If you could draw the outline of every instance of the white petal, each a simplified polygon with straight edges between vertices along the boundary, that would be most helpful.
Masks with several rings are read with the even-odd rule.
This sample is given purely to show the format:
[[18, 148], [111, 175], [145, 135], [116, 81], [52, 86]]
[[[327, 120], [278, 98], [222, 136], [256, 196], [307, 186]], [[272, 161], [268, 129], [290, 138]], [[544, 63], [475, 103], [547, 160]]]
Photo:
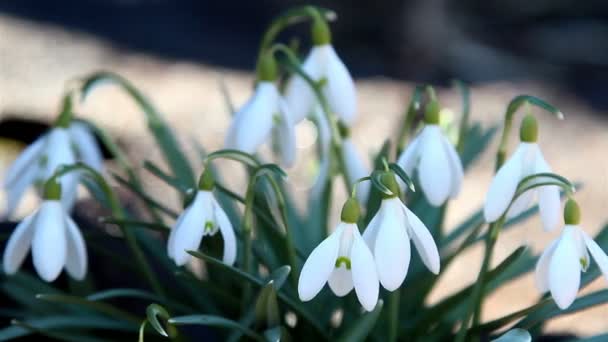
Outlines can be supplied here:
[[420, 256], [422, 261], [429, 270], [435, 274], [438, 274], [440, 270], [440, 256], [435, 242], [432, 235], [422, 221], [411, 211], [404, 205], [402, 203], [402, 207], [406, 215], [410, 230], [409, 233]]
[[391, 206], [390, 201], [394, 201], [394, 199], [386, 199], [381, 202], [379, 209], [368, 224], [362, 235], [364, 240], [372, 252], [374, 254], [374, 249], [379, 229], [381, 224], [384, 220], [384, 213], [387, 209], [391, 211]]
[[174, 243], [175, 233], [177, 229], [177, 227], [181, 226], [182, 223], [186, 215], [186, 211], [183, 211], [178, 217], [176, 222], [170, 232], [169, 235], [167, 243], [167, 250], [168, 256], [170, 259], [174, 259]]
[[549, 288], [554, 299], [559, 308], [566, 309], [575, 300], [580, 284], [580, 276], [581, 268], [578, 250], [575, 239], [573, 230], [569, 227], [565, 227], [560, 239], [551, 259], [549, 266]]
[[[539, 197], [539, 210], [544, 230], [547, 231], [552, 231], [559, 223], [561, 216], [561, 207], [559, 189], [557, 186], [544, 186], [538, 189]], [[551, 169], [539, 151], [536, 162], [536, 173], [540, 173], [551, 172]]]
[[604, 277], [608, 280], [608, 257], [602, 249], [588, 234], [581, 230], [583, 238], [589, 252], [597, 264]]
[[197, 250], [203, 237], [206, 221], [208, 221], [212, 214], [211, 195], [207, 192], [203, 191], [199, 191], [191, 205], [185, 209], [183, 219], [179, 220], [180, 225], [173, 228], [174, 232], [172, 241], [173, 245], [172, 251], [175, 263], [179, 266], [186, 264], [190, 260], [191, 256], [185, 251], [190, 250]]
[[33, 263], [38, 273], [43, 280], [50, 282], [56, 279], [60, 273], [66, 262], [67, 252], [67, 246], [66, 229], [64, 217], [64, 209], [59, 201], [50, 201], [48, 200], [43, 202], [37, 215], [34, 227], [34, 234], [32, 244]]
[[507, 160], [499, 170], [493, 179], [487, 194], [484, 206], [484, 217], [487, 222], [494, 222], [503, 214], [509, 205], [514, 195], [522, 175], [522, 157], [525, 153], [526, 146], [521, 144], [509, 160]]
[[65, 267], [69, 275], [78, 280], [83, 280], [86, 274], [88, 261], [87, 260], [87, 254], [85, 242], [79, 229], [75, 223], [70, 217], [66, 215], [65, 219], [67, 231], [66, 238], [67, 236], [67, 258]]
[[350, 258], [351, 258], [352, 274], [355, 291], [360, 302], [366, 311], [372, 311], [375, 307], [378, 300], [379, 290], [379, 282], [375, 267], [373, 256], [371, 252], [363, 240], [355, 224], [353, 233], [354, 237]]
[[279, 93], [273, 82], [259, 82], [253, 96], [237, 113], [230, 127], [227, 135], [225, 144], [227, 148], [237, 149], [247, 153], [254, 153], [269, 138], [273, 124], [274, 116], [278, 111], [278, 105]]
[[[369, 176], [370, 172], [369, 168], [365, 164], [351, 140], [347, 138], [343, 140], [343, 159], [350, 183], [352, 184], [357, 180], [364, 177]], [[357, 194], [357, 198], [360, 203], [366, 203], [367, 201], [370, 189], [370, 182], [364, 182], [359, 184], [358, 183]]]
[[419, 159], [419, 149], [421, 137], [425, 130], [423, 130], [407, 145], [406, 149], [402, 152], [397, 161], [397, 164], [402, 167], [407, 174], [411, 177], [413, 176], [413, 173]]
[[43, 150], [43, 148], [46, 142], [47, 135], [45, 134], [37, 139], [30, 145], [26, 147], [10, 166], [7, 171], [3, 184], [4, 188], [5, 187], [14, 182], [17, 178], [21, 177], [22, 173], [28, 169], [33, 167], [35, 168], [39, 157]]
[[460, 192], [463, 178], [464, 176], [463, 166], [460, 157], [452, 144], [442, 132], [441, 136], [445, 152], [448, 157], [448, 161], [450, 166], [451, 174], [451, 183], [450, 198], [456, 198]]
[[311, 189], [311, 196], [314, 198], [319, 198], [326, 187], [329, 177], [331, 162], [330, 150], [331, 136], [330, 128], [326, 118], [319, 106], [316, 106], [314, 112], [314, 119], [316, 123], [318, 134], [319, 156], [320, 163], [318, 172], [314, 183]]
[[[47, 149], [47, 163], [43, 175], [44, 181], [54, 174], [58, 167], [73, 164], [77, 161], [70, 142], [70, 138], [67, 129], [59, 128], [54, 128], [49, 134]], [[59, 180], [62, 186], [61, 201], [66, 211], [70, 211], [74, 204], [77, 195], [78, 175], [74, 171], [63, 176]]]
[[286, 167], [291, 167], [294, 165], [296, 158], [296, 148], [295, 131], [291, 116], [289, 114], [289, 108], [283, 99], [279, 99], [279, 112], [281, 116], [278, 130], [281, 156], [282, 162]]
[[223, 257], [223, 262], [229, 265], [233, 265], [236, 259], [237, 250], [236, 239], [233, 227], [225, 212], [221, 207], [217, 201], [213, 197], [213, 204], [214, 210], [215, 220], [218, 226], [223, 239], [224, 248]]
[[63, 206], [67, 212], [71, 211], [76, 201], [77, 195], [77, 191], [79, 179], [79, 175], [75, 172], [71, 172], [60, 177], [60, 181], [62, 190], [61, 193], [61, 201]]
[[321, 290], [329, 278], [335, 267], [335, 263], [337, 259], [340, 245], [340, 239], [344, 228], [341, 224], [336, 230], [323, 241], [313, 250], [303, 266], [298, 283], [298, 292], [300, 300], [304, 301], [308, 301], [315, 297]]
[[535, 275], [536, 285], [538, 289], [541, 293], [546, 293], [549, 289], [549, 267], [551, 259], [559, 241], [559, 239], [554, 239], [550, 244], [543, 252], [540, 257], [536, 265], [535, 271]]
[[[285, 99], [290, 110], [290, 115], [292, 115], [292, 122], [296, 124], [303, 120], [313, 109], [317, 101], [312, 89], [304, 79], [298, 75], [294, 75], [288, 82], [285, 92]], [[305, 73], [314, 80], [318, 81], [323, 71], [324, 62], [322, 61], [325, 59], [320, 53], [318, 49], [313, 48], [302, 65], [302, 68]]]
[[11, 217], [13, 213], [18, 206], [21, 200], [23, 195], [27, 190], [31, 186], [35, 183], [39, 170], [36, 164], [32, 166], [27, 168], [26, 168], [21, 175], [17, 178], [6, 188], [7, 194], [7, 203], [6, 214], [5, 212], [6, 217]]
[[23, 262], [30, 249], [30, 245], [33, 237], [34, 229], [33, 223], [37, 214], [35, 212], [34, 214], [27, 216], [23, 221], [18, 224], [9, 239], [5, 248], [3, 258], [3, 266], [5, 274], [15, 274]]
[[390, 291], [393, 291], [400, 287], [406, 276], [409, 266], [411, 254], [409, 239], [405, 225], [405, 216], [398, 203], [392, 202], [390, 210], [386, 210], [382, 221], [379, 227], [374, 249], [374, 253], [379, 280], [383, 287]]
[[102, 153], [93, 133], [88, 126], [88, 125], [82, 122], [72, 122], [69, 127], [69, 132], [70, 134], [80, 160], [97, 171], [101, 171], [103, 167], [103, 158]]
[[428, 125], [423, 129], [426, 131], [420, 143], [420, 160], [418, 177], [423, 191], [430, 204], [437, 206], [442, 205], [447, 199], [450, 194], [451, 186], [450, 164], [446, 153], [443, 146], [440, 128], [436, 125]]
[[535, 199], [537, 193], [537, 189], [533, 189], [527, 191], [518, 197], [511, 206], [506, 216], [508, 219], [513, 218], [519, 215], [529, 208]]
[[345, 65], [340, 59], [331, 45], [317, 46], [315, 49], [325, 49], [327, 56], [326, 76], [327, 80], [324, 90], [330, 109], [336, 114], [338, 118], [348, 126], [352, 126], [356, 118], [356, 110], [357, 104], [355, 84]]
[[328, 280], [328, 284], [333, 293], [337, 296], [341, 297], [347, 295], [354, 287], [352, 274], [351, 270], [348, 270], [343, 264], [339, 267], [334, 269], [330, 276]]

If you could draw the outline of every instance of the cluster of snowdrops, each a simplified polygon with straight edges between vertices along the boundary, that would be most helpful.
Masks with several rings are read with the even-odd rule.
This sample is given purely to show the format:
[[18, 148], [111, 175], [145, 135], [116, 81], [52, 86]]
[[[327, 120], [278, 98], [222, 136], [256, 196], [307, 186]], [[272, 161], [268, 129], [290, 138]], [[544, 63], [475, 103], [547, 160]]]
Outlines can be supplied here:
[[[357, 122], [356, 84], [333, 47], [328, 20], [334, 18], [333, 12], [308, 6], [292, 10], [275, 20], [264, 37], [257, 62], [255, 87], [250, 99], [235, 112], [225, 139], [225, 149], [205, 155], [200, 176], [194, 187], [183, 192], [185, 205], [167, 233], [166, 254], [179, 269], [195, 257], [215, 266], [219, 260], [204, 254], [206, 238], [221, 236], [221, 262], [232, 271], [237, 270], [263, 280], [272, 264], [260, 256], [264, 248], [282, 248], [272, 253], [288, 265], [284, 277], [272, 277], [271, 296], [263, 293], [255, 301], [250, 285], [242, 292], [244, 303], [263, 303], [272, 309], [261, 310], [265, 321], [262, 335], [250, 329], [251, 322], [232, 328], [251, 338], [274, 339], [289, 335], [289, 324], [275, 313], [279, 306], [302, 321], [315, 320], [303, 309], [299, 313], [285, 297], [314, 302], [326, 284], [334, 295], [343, 297], [354, 291], [363, 311], [350, 316], [343, 314], [341, 327], [351, 319], [361, 337], [376, 334], [392, 341], [412, 331], [400, 326], [400, 298], [394, 294], [407, 293], [406, 278], [411, 271], [412, 244], [424, 266], [434, 275], [458, 253], [440, 253], [442, 232], [429, 224], [440, 225], [447, 203], [459, 194], [464, 174], [463, 147], [472, 131], [467, 112], [461, 119], [457, 142], [449, 138], [441, 124], [441, 105], [432, 87], [416, 87], [403, 122], [397, 154], [380, 153], [371, 170], [349, 137], [350, 127]], [[12, 215], [27, 189], [35, 187], [42, 198], [38, 210], [23, 219], [14, 229], [4, 249], [3, 270], [8, 277], [17, 273], [30, 251], [36, 272], [46, 282], [54, 282], [64, 269], [71, 278], [84, 280], [88, 272], [87, 244], [79, 228], [70, 216], [80, 183], [104, 195], [104, 202], [114, 214], [112, 222], [122, 227], [124, 238], [151, 287], [162, 299], [167, 297], [149, 265], [130, 226], [138, 224], [126, 214], [108, 182], [97, 136], [103, 132], [92, 123], [74, 117], [75, 107], [86, 106], [85, 98], [98, 83], [109, 81], [123, 87], [144, 110], [150, 129], [164, 153], [172, 175], [150, 166], [156, 175], [175, 186], [182, 175], [191, 180], [195, 177], [169, 127], [152, 105], [127, 79], [104, 71], [86, 77], [66, 92], [59, 115], [51, 129], [25, 149], [7, 170], [3, 185], [8, 197], [7, 215]], [[455, 338], [462, 340], [477, 339], [535, 311], [529, 308], [492, 328], [482, 329], [481, 307], [492, 278], [491, 257], [500, 232], [510, 220], [534, 211], [537, 204], [544, 231], [561, 230], [561, 236], [549, 243], [535, 263], [536, 282], [540, 294], [548, 292], [560, 309], [568, 309], [575, 300], [581, 284], [581, 271], [587, 271], [592, 257], [603, 274], [608, 277], [608, 255], [580, 226], [580, 210], [573, 197], [574, 185], [553, 171], [540, 150], [538, 122], [531, 111], [536, 108], [562, 119], [560, 110], [534, 96], [519, 96], [508, 105], [496, 166], [496, 173], [488, 189], [481, 219], [462, 242], [463, 248], [476, 241], [485, 242], [484, 258], [477, 281], [466, 292]], [[303, 247], [299, 240], [309, 232], [302, 226], [294, 225], [287, 210], [283, 168], [290, 168], [296, 159], [295, 125], [310, 119], [318, 129], [318, 173], [309, 195], [313, 206], [326, 206], [333, 180], [341, 177], [350, 195], [342, 207], [340, 221], [311, 239], [315, 246]], [[238, 223], [227, 211], [216, 193], [229, 191], [219, 184], [219, 175], [211, 163], [221, 157], [244, 163], [251, 180], [241, 200], [245, 207]], [[296, 49], [275, 41], [282, 29], [308, 20], [311, 26], [311, 49], [302, 62]], [[255, 207], [261, 202], [258, 192], [266, 193], [266, 207], [282, 228], [273, 233], [281, 243], [264, 247], [262, 233], [253, 230], [262, 216]], [[163, 335], [173, 337], [180, 332], [157, 323], [160, 316], [167, 325], [189, 324], [187, 320], [172, 319], [165, 309], [155, 304], [156, 311], [143, 320]], [[506, 148], [514, 116], [521, 106], [527, 111], [519, 127], [519, 145], [509, 157]], [[126, 168], [132, 190], [146, 192], [116, 145], [106, 136], [102, 140]], [[256, 153], [264, 143], [273, 145], [277, 164], [265, 163]], [[427, 205], [415, 207], [438, 211], [441, 220], [429, 223], [428, 216], [412, 207], [411, 196]], [[388, 330], [379, 332], [374, 328], [385, 301], [392, 303], [386, 311]], [[530, 334], [514, 329], [502, 337], [528, 339]], [[550, 301], [545, 297], [534, 309], [546, 309]], [[151, 205], [148, 216], [164, 221]], [[318, 225], [324, 228], [329, 214], [326, 210]], [[231, 328], [211, 320], [197, 323]], [[140, 329], [140, 341], [145, 335], [145, 322]], [[429, 324], [423, 334], [436, 329]]]

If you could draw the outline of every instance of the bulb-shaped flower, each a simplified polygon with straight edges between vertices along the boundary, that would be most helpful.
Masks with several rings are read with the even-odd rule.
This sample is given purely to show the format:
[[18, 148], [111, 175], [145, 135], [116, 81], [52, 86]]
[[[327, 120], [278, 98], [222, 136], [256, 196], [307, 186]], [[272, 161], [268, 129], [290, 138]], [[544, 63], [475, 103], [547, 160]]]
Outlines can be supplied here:
[[578, 206], [574, 200], [568, 200], [564, 212], [565, 226], [559, 238], [555, 240], [547, 247], [538, 260], [535, 272], [537, 286], [541, 293], [549, 291], [560, 309], [567, 309], [575, 299], [580, 285], [580, 273], [586, 271], [590, 263], [590, 254], [594, 259], [605, 278], [608, 279], [608, 257], [598, 244], [585, 232], [579, 227], [580, 213]]
[[313, 250], [303, 266], [299, 279], [298, 288], [299, 298], [303, 301], [308, 301], [315, 297], [327, 283], [334, 294], [341, 297], [347, 295], [354, 288], [358, 299], [365, 310], [372, 311], [378, 302], [379, 286], [373, 256], [359, 232], [356, 222], [359, 216], [358, 202], [351, 198], [346, 202], [342, 211], [341, 222], [331, 234]]
[[277, 78], [276, 62], [271, 55], [263, 55], [258, 66], [258, 82], [253, 95], [243, 107], [236, 113], [227, 133], [225, 141], [226, 148], [236, 149], [251, 154], [255, 153], [261, 145], [269, 141], [272, 134], [273, 127], [277, 127], [279, 142], [279, 147], [282, 163], [286, 166], [291, 167], [295, 161], [296, 148], [294, 127], [288, 107], [282, 98], [275, 82]]
[[[350, 138], [346, 137], [342, 142], [343, 156], [343, 161], [348, 178], [351, 184], [357, 180], [364, 177], [369, 176], [370, 172], [369, 168], [365, 164], [355, 146]], [[370, 189], [370, 182], [365, 182], [358, 185], [357, 194], [357, 199], [362, 203], [366, 203], [367, 201]]]
[[[499, 219], [505, 212], [511, 203], [520, 181], [524, 178], [533, 174], [552, 172], [551, 168], [545, 160], [537, 143], [538, 129], [536, 119], [531, 115], [527, 115], [522, 122], [520, 133], [521, 142], [513, 154], [498, 171], [491, 184], [485, 200], [484, 211], [484, 216], [487, 222], [493, 222]], [[524, 193], [512, 204], [507, 214], [507, 218], [515, 217], [530, 207], [538, 193], [539, 209], [544, 229], [548, 232], [557, 226], [560, 214], [560, 198], [558, 186], [549, 185], [535, 188]]]
[[[303, 63], [302, 68], [305, 73], [315, 81], [324, 80], [322, 91], [331, 111], [346, 125], [350, 126], [355, 122], [357, 104], [355, 84], [348, 70], [336, 53], [332, 45], [328, 26], [322, 19], [314, 20], [312, 31], [313, 41], [313, 47]], [[318, 102], [313, 91], [308, 83], [300, 75], [294, 75], [287, 85], [285, 96], [294, 123], [298, 123], [311, 113]]]
[[51, 179], [45, 186], [44, 200], [38, 210], [24, 219], [19, 223], [9, 239], [3, 257], [3, 267], [6, 274], [15, 274], [23, 262], [31, 246], [34, 266], [37, 272], [43, 280], [50, 282], [55, 280], [64, 268], [71, 277], [81, 281], [85, 276], [87, 268], [87, 255], [85, 243], [78, 227], [61, 204], [61, 185]]
[[414, 138], [398, 158], [397, 164], [401, 166], [407, 174], [412, 174], [417, 168], [419, 181], [423, 192], [431, 205], [440, 206], [449, 198], [455, 198], [460, 192], [463, 176], [463, 167], [459, 156], [454, 147], [443, 133], [439, 125], [439, 103], [434, 99], [427, 105], [425, 116], [425, 125], [421, 132]]
[[[10, 216], [16, 208], [26, 190], [32, 185], [41, 184], [53, 174], [58, 166], [73, 164], [79, 160], [97, 170], [101, 170], [103, 160], [101, 152], [91, 131], [84, 123], [73, 121], [67, 127], [57, 126], [39, 138], [25, 149], [9, 167], [3, 185], [7, 193], [7, 204], [6, 215]], [[61, 200], [66, 210], [70, 211], [75, 201], [78, 178], [77, 174], [71, 173], [61, 177], [60, 181], [63, 189]]]
[[396, 195], [386, 195], [382, 201], [379, 209], [372, 219], [364, 232], [363, 237], [373, 253], [378, 273], [379, 280], [383, 287], [390, 291], [394, 291], [401, 286], [407, 274], [411, 256], [410, 239], [412, 240], [425, 266], [434, 274], [438, 274], [440, 270], [440, 259], [437, 247], [431, 234], [422, 221], [401, 202], [398, 195], [399, 191], [399, 186], [393, 174], [387, 172], [382, 177], [383, 184]]
[[229, 265], [233, 265], [235, 261], [237, 252], [236, 239], [232, 224], [224, 211], [214, 197], [212, 192], [214, 184], [211, 174], [206, 169], [203, 173], [199, 182], [199, 189], [191, 203], [178, 218], [169, 236], [167, 247], [169, 257], [174, 260], [177, 265], [185, 265], [192, 257], [186, 252], [190, 250], [197, 250], [203, 239], [207, 235], [213, 236], [219, 231], [223, 239], [223, 262]]

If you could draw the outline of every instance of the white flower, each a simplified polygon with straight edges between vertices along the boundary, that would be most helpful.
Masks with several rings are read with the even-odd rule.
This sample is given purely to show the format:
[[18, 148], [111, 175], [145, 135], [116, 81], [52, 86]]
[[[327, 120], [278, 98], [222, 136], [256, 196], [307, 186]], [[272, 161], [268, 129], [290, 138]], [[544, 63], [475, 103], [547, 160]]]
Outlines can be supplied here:
[[18, 225], [8, 241], [3, 258], [3, 265], [5, 274], [12, 274], [16, 273], [28, 253], [31, 244], [32, 249], [33, 263], [37, 272], [43, 280], [50, 282], [56, 279], [64, 267], [69, 275], [77, 280], [81, 280], [85, 277], [87, 269], [87, 256], [85, 242], [76, 224], [69, 216], [59, 200], [46, 199], [42, 203], [38, 211], [28, 216]]
[[281, 155], [282, 163], [287, 166], [292, 166], [295, 161], [295, 155], [296, 151], [294, 125], [288, 112], [288, 107], [282, 99], [274, 82], [266, 81], [261, 81], [257, 84], [254, 95], [249, 100], [235, 115], [227, 134], [225, 142], [225, 147], [239, 150], [251, 154], [255, 153], [261, 145], [270, 139], [273, 127], [277, 125], [279, 136], [279, 144]]
[[[343, 161], [348, 178], [352, 185], [356, 180], [370, 175], [370, 170], [365, 164], [359, 153], [350, 138], [346, 138], [342, 141], [343, 157]], [[358, 183], [357, 196], [358, 201], [365, 204], [367, 201], [370, 189], [370, 182], [364, 182], [359, 184]]]
[[372, 254], [363, 240], [355, 223], [341, 222], [332, 234], [330, 235], [313, 250], [303, 266], [299, 279], [298, 288], [299, 298], [303, 301], [308, 301], [315, 297], [327, 283], [336, 296], [345, 296], [354, 288], [361, 305], [368, 311], [372, 311], [378, 302], [379, 288], [377, 275]]
[[407, 274], [411, 256], [410, 239], [412, 239], [422, 261], [431, 272], [438, 275], [440, 268], [440, 259], [437, 247], [432, 236], [422, 221], [402, 203], [398, 197], [382, 199], [379, 210], [370, 222], [362, 237], [374, 254], [379, 280], [383, 287], [390, 291], [394, 291], [401, 286]]
[[[7, 206], [6, 215], [10, 216], [16, 208], [26, 190], [31, 186], [38, 183], [42, 183], [52, 175], [58, 166], [73, 164], [77, 161], [81, 161], [99, 171], [102, 167], [103, 158], [100, 150], [91, 131], [84, 123], [72, 122], [68, 128], [55, 127], [39, 138], [21, 153], [8, 169], [3, 185], [7, 193]], [[75, 201], [78, 178], [77, 174], [71, 173], [60, 178], [63, 190], [62, 202], [68, 212], [70, 211]]]
[[[551, 172], [551, 169], [545, 160], [537, 143], [533, 142], [520, 142], [515, 152], [498, 171], [491, 184], [485, 200], [484, 211], [484, 216], [487, 222], [493, 222], [499, 219], [507, 209], [513, 198], [519, 183], [523, 178], [533, 174]], [[515, 217], [530, 207], [537, 193], [540, 213], [544, 229], [548, 232], [557, 226], [560, 215], [560, 198], [558, 186], [542, 186], [528, 191], [521, 195], [513, 204], [507, 214], [507, 218]]]
[[589, 253], [598, 265], [603, 275], [608, 279], [608, 257], [598, 244], [585, 232], [578, 225], [571, 225], [567, 224], [564, 228], [560, 237], [552, 242], [547, 249], [543, 252], [538, 261], [535, 272], [537, 286], [540, 292], [550, 291], [559, 308], [564, 309], [568, 308], [575, 299], [580, 285], [580, 272], [586, 270], [590, 263]]
[[237, 252], [236, 239], [233, 227], [225, 212], [214, 197], [211, 191], [199, 190], [191, 203], [178, 218], [173, 228], [170, 233], [167, 246], [168, 252], [168, 256], [174, 260], [177, 265], [183, 265], [187, 263], [191, 257], [186, 251], [191, 250], [197, 250], [202, 240], [205, 235], [214, 235], [219, 231], [223, 239], [224, 245], [223, 258], [223, 262], [229, 265], [233, 265], [235, 261]]
[[459, 156], [454, 147], [443, 133], [439, 125], [427, 123], [418, 136], [412, 140], [405, 150], [399, 157], [397, 162], [404, 170], [408, 175], [412, 175], [417, 168], [419, 181], [423, 192], [430, 203], [435, 206], [440, 206], [449, 198], [455, 198], [460, 192], [463, 176], [463, 167]]
[[[314, 45], [302, 66], [303, 71], [315, 81], [325, 79], [326, 83], [322, 86], [323, 93], [328, 102], [331, 111], [344, 123], [348, 126], [352, 125], [356, 116], [356, 92], [354, 82], [344, 63], [339, 58], [331, 44]], [[298, 123], [312, 112], [317, 103], [315, 95], [313, 91], [305, 80], [298, 75], [294, 75], [287, 85], [285, 97], [287, 103], [294, 123]]]
[[331, 159], [331, 130], [326, 117], [318, 105], [313, 112], [315, 122], [316, 122], [318, 133], [319, 155], [319, 170], [316, 178], [311, 190], [311, 196], [314, 198], [318, 198], [322, 195], [330, 175]]

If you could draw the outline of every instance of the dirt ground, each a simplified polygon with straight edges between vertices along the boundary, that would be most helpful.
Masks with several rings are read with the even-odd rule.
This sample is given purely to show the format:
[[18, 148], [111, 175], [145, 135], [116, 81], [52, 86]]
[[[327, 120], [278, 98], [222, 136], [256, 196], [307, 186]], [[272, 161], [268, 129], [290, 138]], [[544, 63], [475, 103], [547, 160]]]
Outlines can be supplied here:
[[[50, 121], [56, 114], [60, 97], [67, 79], [101, 69], [114, 71], [130, 79], [146, 93], [167, 117], [195, 161], [197, 157], [192, 140], [196, 139], [209, 151], [221, 148], [229, 117], [219, 86], [221, 80], [225, 83], [236, 104], [241, 105], [251, 93], [252, 74], [210, 68], [205, 66], [158, 59], [121, 50], [91, 36], [66, 32], [60, 28], [27, 22], [0, 15], [0, 116], [5, 117], [15, 113], [27, 113], [30, 117]], [[596, 113], [584, 103], [549, 84], [522, 82], [476, 84], [472, 89], [472, 118], [487, 127], [500, 123], [507, 102], [514, 96], [523, 93], [536, 95], [556, 105], [566, 114], [562, 122], [540, 112], [540, 143], [547, 160], [556, 172], [585, 185], [576, 196], [583, 210], [583, 227], [594, 235], [607, 220], [608, 164], [605, 154], [608, 149], [607, 113]], [[412, 85], [381, 78], [357, 80], [359, 99], [359, 119], [351, 134], [363, 153], [372, 153], [378, 150], [386, 136], [395, 134], [395, 125], [408, 99]], [[111, 86], [96, 91], [78, 111], [110, 131], [138, 162], [147, 159], [160, 161], [161, 157], [146, 129], [142, 114], [127, 97]], [[467, 173], [461, 196], [451, 204], [447, 218], [449, 227], [453, 227], [462, 219], [481, 206], [492, 175], [494, 152], [497, 144], [496, 139], [488, 151]], [[496, 292], [486, 303], [484, 319], [492, 319], [528, 306], [538, 298], [533, 276], [526, 276]], [[501, 235], [495, 254], [495, 264], [524, 242], [537, 252], [559, 233], [543, 233], [537, 216], [519, 227]], [[440, 284], [430, 299], [434, 301], [475, 280], [481, 259], [481, 248], [473, 248], [443, 273]], [[603, 305], [594, 309], [554, 320], [547, 326], [551, 332], [569, 331], [586, 336], [608, 331], [608, 305]], [[304, 197], [311, 180], [311, 162], [305, 157], [299, 157], [291, 178], [298, 197]], [[300, 155], [310, 155], [315, 137], [311, 126], [303, 125], [298, 128]], [[458, 113], [460, 106], [458, 94], [453, 89], [438, 89], [442, 104]], [[177, 197], [166, 195], [166, 188], [148, 178], [149, 184], [155, 193], [169, 199], [177, 208]], [[598, 279], [587, 291], [606, 287], [606, 279]], [[0, 155], [0, 166], [4, 169], [14, 155]], [[29, 210], [26, 205], [19, 213], [24, 215]], [[223, 178], [232, 178], [228, 172]]]

